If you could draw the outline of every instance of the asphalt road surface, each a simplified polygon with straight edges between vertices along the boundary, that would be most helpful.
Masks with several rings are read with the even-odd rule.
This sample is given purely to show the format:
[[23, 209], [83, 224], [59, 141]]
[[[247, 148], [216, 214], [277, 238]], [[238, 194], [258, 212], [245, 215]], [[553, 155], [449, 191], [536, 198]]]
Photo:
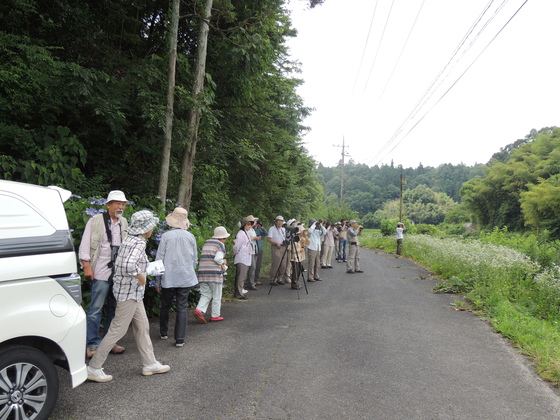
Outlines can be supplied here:
[[334, 268], [321, 270], [322, 282], [308, 283], [309, 295], [302, 289], [299, 294], [286, 286], [269, 289], [265, 282], [258, 291], [251, 291], [249, 301], [226, 301], [222, 307], [223, 322], [199, 325], [190, 314], [186, 346], [175, 348], [172, 340], [160, 341], [157, 320], [152, 321], [151, 333], [157, 359], [172, 366], [170, 373], [143, 377], [131, 331], [120, 343], [128, 348], [123, 355], [110, 355], [104, 367], [115, 379], [107, 384], [87, 382], [75, 389], [69, 388], [67, 375], [61, 378], [61, 394], [52, 419], [420, 419], [560, 419], [560, 399], [557, 392], [537, 377], [527, 360], [492, 330], [485, 322], [469, 312], [455, 311], [450, 305], [457, 297], [431, 293], [436, 282], [420, 267], [406, 259], [362, 249], [362, 274], [347, 275], [343, 264], [334, 263]]

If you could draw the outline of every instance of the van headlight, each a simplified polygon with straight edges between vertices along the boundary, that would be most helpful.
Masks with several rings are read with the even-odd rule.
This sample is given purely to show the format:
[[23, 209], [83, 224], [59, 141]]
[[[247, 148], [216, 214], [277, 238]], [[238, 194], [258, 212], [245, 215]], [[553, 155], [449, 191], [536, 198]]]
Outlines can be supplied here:
[[74, 273], [63, 276], [58, 276], [53, 278], [72, 296], [78, 305], [81, 305], [82, 300], [81, 283], [81, 277], [77, 273]]

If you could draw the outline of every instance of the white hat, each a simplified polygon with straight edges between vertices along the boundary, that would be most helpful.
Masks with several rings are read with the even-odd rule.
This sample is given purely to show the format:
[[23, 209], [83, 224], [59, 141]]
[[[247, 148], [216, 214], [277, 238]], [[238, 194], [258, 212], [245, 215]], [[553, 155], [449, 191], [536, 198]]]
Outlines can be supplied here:
[[297, 220], [295, 218], [291, 218], [293, 219], [289, 219], [287, 222], [287, 225], [289, 226], [293, 225], [291, 224], [293, 223]]
[[277, 215], [279, 216], [276, 216], [275, 220], [274, 218], [275, 221], [278, 220], [284, 221], [284, 219], [281, 215]]
[[123, 192], [119, 190], [112, 190], [114, 191], [110, 191], [107, 197], [106, 202], [115, 201], [128, 202]]
[[348, 224], [352, 225], [350, 224], [356, 223], [358, 222], [354, 219], [351, 219], [348, 223]]
[[219, 226], [214, 229], [213, 239], [224, 239], [230, 236], [225, 227], [221, 226]]
[[158, 224], [159, 220], [150, 210], [143, 210], [136, 212], [131, 216], [131, 220], [127, 232], [131, 235], [139, 235], [148, 232], [154, 228]]
[[174, 228], [184, 229], [188, 229], [190, 223], [187, 217], [188, 215], [187, 210], [181, 207], [176, 207], [173, 212], [166, 217], [166, 221], [168, 225]]

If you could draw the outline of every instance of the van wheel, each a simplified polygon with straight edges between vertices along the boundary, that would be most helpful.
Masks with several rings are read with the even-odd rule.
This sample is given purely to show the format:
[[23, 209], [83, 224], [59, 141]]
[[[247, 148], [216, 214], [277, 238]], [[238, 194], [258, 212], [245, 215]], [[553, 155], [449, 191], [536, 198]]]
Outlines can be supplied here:
[[16, 346], [0, 352], [0, 418], [9, 420], [16, 419], [48, 419], [54, 408], [58, 395], [59, 385], [57, 371], [52, 361], [42, 352], [33, 348], [21, 346]]

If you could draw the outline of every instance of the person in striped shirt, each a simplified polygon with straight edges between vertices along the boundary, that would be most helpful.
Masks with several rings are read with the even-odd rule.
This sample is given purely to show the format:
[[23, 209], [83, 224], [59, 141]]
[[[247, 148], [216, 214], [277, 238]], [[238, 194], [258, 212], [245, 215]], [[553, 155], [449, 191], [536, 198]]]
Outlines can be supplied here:
[[197, 307], [193, 312], [198, 322], [202, 324], [206, 323], [205, 315], [211, 301], [212, 303], [212, 311], [210, 321], [216, 322], [224, 319], [221, 315], [221, 306], [223, 278], [223, 274], [227, 267], [227, 261], [224, 257], [226, 252], [225, 244], [226, 240], [230, 235], [224, 226], [219, 226], [214, 229], [213, 237], [205, 242], [201, 252], [198, 271], [198, 279], [200, 286], [200, 292], [201, 296]]

